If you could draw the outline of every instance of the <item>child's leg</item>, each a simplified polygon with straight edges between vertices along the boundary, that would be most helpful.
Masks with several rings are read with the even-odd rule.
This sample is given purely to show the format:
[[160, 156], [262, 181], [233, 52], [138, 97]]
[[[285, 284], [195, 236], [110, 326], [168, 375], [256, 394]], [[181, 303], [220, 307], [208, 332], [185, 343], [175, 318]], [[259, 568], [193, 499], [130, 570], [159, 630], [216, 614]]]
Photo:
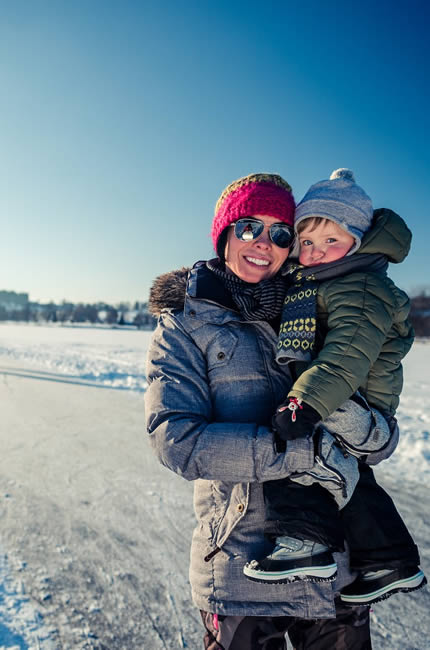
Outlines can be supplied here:
[[244, 566], [244, 574], [251, 579], [266, 582], [286, 582], [293, 579], [326, 580], [334, 580], [338, 568], [331, 552], [343, 549], [344, 534], [339, 515], [339, 509], [350, 497], [359, 477], [357, 460], [349, 454], [345, 457], [331, 435], [324, 431], [319, 431], [314, 435], [315, 451], [315, 462], [311, 469], [293, 475], [290, 479], [263, 483], [266, 512], [265, 533], [275, 539], [275, 547], [269, 555], [258, 560], [254, 558]]
[[350, 561], [352, 569], [362, 571], [373, 571], [384, 568], [396, 568], [406, 566], [417, 566], [420, 561], [418, 550], [391, 498], [376, 481], [372, 470], [369, 466], [360, 463], [360, 478], [352, 497], [346, 506], [340, 511], [340, 515], [346, 540], [350, 550]]
[[359, 571], [358, 576], [354, 582], [343, 589], [340, 598], [349, 605], [370, 604], [389, 597], [397, 592], [409, 592], [422, 588], [427, 582], [424, 574], [419, 567], [419, 556], [417, 548], [412, 539], [392, 500], [376, 482], [370, 467], [363, 464], [360, 478], [353, 496], [350, 501], [341, 512], [341, 518], [344, 523], [345, 536], [350, 549], [351, 567]]
[[[391, 498], [376, 482], [371, 467], [361, 462], [358, 464], [360, 470], [358, 483], [350, 500], [340, 511], [340, 517], [343, 524], [344, 534], [350, 550], [351, 568], [360, 571], [370, 571], [416, 565], [420, 562], [417, 549]], [[372, 411], [364, 398], [357, 394], [323, 422], [324, 426], [330, 433], [359, 448], [362, 440], [365, 447], [370, 444], [374, 410]], [[381, 429], [377, 428], [377, 434]], [[380, 439], [379, 444], [384, 442]]]
[[285, 479], [277, 481], [267, 482], [263, 484], [266, 512], [265, 534], [274, 538], [274, 547], [269, 555], [259, 559], [253, 559], [244, 566], [244, 573], [249, 579], [270, 583], [283, 583], [298, 579], [318, 581], [333, 581], [337, 573], [337, 566], [332, 554], [333, 550], [343, 550], [343, 533], [337, 505], [333, 497], [317, 483], [307, 486]]
[[265, 533], [274, 537], [286, 535], [303, 540], [311, 540], [325, 545], [332, 551], [342, 551], [344, 547], [344, 540], [343, 525], [339, 515], [338, 507], [333, 497], [327, 490], [317, 483], [307, 486], [302, 485], [287, 478], [282, 480], [265, 482], [263, 486], [266, 516]]
[[[360, 463], [360, 476], [350, 501], [344, 505], [340, 512], [345, 538], [349, 546], [351, 568], [359, 572], [355, 581], [342, 590], [341, 599], [350, 605], [370, 604], [389, 597], [397, 592], [407, 592], [419, 589], [426, 584], [426, 579], [419, 567], [419, 558], [418, 551], [404, 523], [387, 493], [376, 483], [372, 471], [368, 465]], [[349, 400], [325, 422], [324, 426], [328, 425], [331, 432], [356, 449], [366, 449], [374, 453], [386, 438], [386, 451], [391, 446], [391, 454], [395, 445], [395, 429], [387, 428], [384, 436], [380, 434], [383, 429], [379, 425], [386, 422], [378, 413], [363, 404], [359, 401]], [[372, 421], [374, 417], [380, 421], [378, 426], [373, 426]], [[370, 428], [367, 422], [370, 415]]]

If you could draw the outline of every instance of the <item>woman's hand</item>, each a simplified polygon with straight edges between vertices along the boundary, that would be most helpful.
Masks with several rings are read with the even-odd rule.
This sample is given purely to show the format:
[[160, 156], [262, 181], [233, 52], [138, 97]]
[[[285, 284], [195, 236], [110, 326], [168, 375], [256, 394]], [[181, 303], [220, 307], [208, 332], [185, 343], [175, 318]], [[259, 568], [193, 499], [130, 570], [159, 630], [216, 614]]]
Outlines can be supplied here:
[[278, 408], [272, 419], [272, 427], [275, 433], [275, 440], [279, 449], [278, 440], [286, 441], [300, 438], [309, 437], [312, 435], [316, 425], [321, 420], [321, 416], [315, 409], [304, 402], [295, 398], [287, 398]]

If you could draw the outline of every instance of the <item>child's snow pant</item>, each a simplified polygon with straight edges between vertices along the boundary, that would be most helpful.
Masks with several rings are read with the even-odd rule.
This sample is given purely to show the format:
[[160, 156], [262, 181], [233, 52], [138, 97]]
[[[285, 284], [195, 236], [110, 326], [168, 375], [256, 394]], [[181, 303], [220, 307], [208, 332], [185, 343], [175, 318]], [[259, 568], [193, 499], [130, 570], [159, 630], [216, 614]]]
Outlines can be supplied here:
[[365, 571], [419, 565], [418, 550], [411, 537], [391, 498], [377, 483], [369, 465], [389, 457], [397, 445], [399, 432], [395, 419], [383, 416], [378, 410], [371, 407], [362, 395], [356, 393], [322, 423], [321, 427], [314, 433], [315, 461], [313, 468], [280, 481], [268, 482], [263, 485], [266, 510], [265, 533], [271, 536], [287, 535], [292, 537], [320, 542], [334, 551], [343, 550], [346, 539], [350, 552], [351, 569]]
[[391, 498], [376, 481], [372, 469], [367, 465], [359, 461], [359, 479], [354, 492], [348, 503], [340, 510], [331, 494], [317, 483], [308, 486], [304, 486], [287, 479], [263, 483], [266, 509], [266, 534], [273, 536], [286, 535], [300, 539], [308, 539], [325, 544], [333, 551], [344, 550], [344, 539], [349, 544], [351, 569], [364, 571], [418, 565], [420, 560], [417, 548]]
[[286, 633], [296, 650], [371, 650], [369, 618], [369, 608], [365, 606], [355, 607], [348, 607], [336, 599], [336, 618], [326, 619], [306, 619], [286, 616], [276, 617], [268, 617], [218, 616], [208, 612], [200, 611], [205, 628], [204, 645], [205, 650], [287, 650]]

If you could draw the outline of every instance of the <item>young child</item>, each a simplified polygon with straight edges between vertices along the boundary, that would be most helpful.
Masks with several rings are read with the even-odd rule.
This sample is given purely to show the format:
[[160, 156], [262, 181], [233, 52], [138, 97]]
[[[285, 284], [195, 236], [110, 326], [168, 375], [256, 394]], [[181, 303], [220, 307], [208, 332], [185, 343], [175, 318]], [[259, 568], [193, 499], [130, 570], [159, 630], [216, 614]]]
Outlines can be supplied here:
[[[289, 363], [296, 380], [285, 403], [278, 408], [272, 424], [279, 441], [285, 441], [313, 434], [317, 425], [335, 435], [345, 454], [351, 453], [358, 457], [359, 479], [352, 496], [341, 511], [327, 488], [330, 481], [312, 471], [284, 480], [264, 484], [267, 523], [266, 533], [276, 538], [276, 546], [270, 555], [259, 561], [253, 560], [245, 566], [244, 573], [251, 579], [266, 582], [286, 582], [293, 579], [335, 579], [336, 564], [331, 553], [343, 549], [343, 539], [348, 542], [352, 568], [358, 571], [358, 578], [341, 592], [341, 599], [350, 604], [372, 603], [400, 591], [412, 591], [427, 583], [420, 568], [418, 551], [391, 499], [375, 481], [371, 469], [365, 462], [366, 452], [358, 452], [348, 434], [355, 432], [354, 410], [368, 413], [370, 420], [375, 416], [374, 407], [382, 413], [395, 429], [394, 415], [402, 385], [401, 361], [413, 342], [413, 331], [408, 322], [409, 299], [386, 275], [387, 262], [401, 262], [408, 253], [411, 235], [402, 219], [390, 210], [373, 211], [371, 200], [356, 183], [351, 170], [339, 169], [328, 179], [312, 186], [296, 208], [295, 223], [300, 265], [289, 265], [291, 284], [287, 292], [280, 331], [277, 361]], [[338, 468], [326, 466], [325, 470], [335, 475]], [[318, 432], [314, 436], [317, 457]]]

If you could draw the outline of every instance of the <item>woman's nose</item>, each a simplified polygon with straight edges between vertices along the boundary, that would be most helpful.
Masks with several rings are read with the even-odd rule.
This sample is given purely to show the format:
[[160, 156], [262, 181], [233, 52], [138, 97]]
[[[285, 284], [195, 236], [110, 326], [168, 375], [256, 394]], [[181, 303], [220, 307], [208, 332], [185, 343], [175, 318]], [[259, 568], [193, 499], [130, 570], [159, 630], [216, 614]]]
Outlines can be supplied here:
[[261, 235], [258, 238], [255, 243], [265, 247], [267, 247], [271, 246], [271, 242], [268, 229], [265, 229]]

